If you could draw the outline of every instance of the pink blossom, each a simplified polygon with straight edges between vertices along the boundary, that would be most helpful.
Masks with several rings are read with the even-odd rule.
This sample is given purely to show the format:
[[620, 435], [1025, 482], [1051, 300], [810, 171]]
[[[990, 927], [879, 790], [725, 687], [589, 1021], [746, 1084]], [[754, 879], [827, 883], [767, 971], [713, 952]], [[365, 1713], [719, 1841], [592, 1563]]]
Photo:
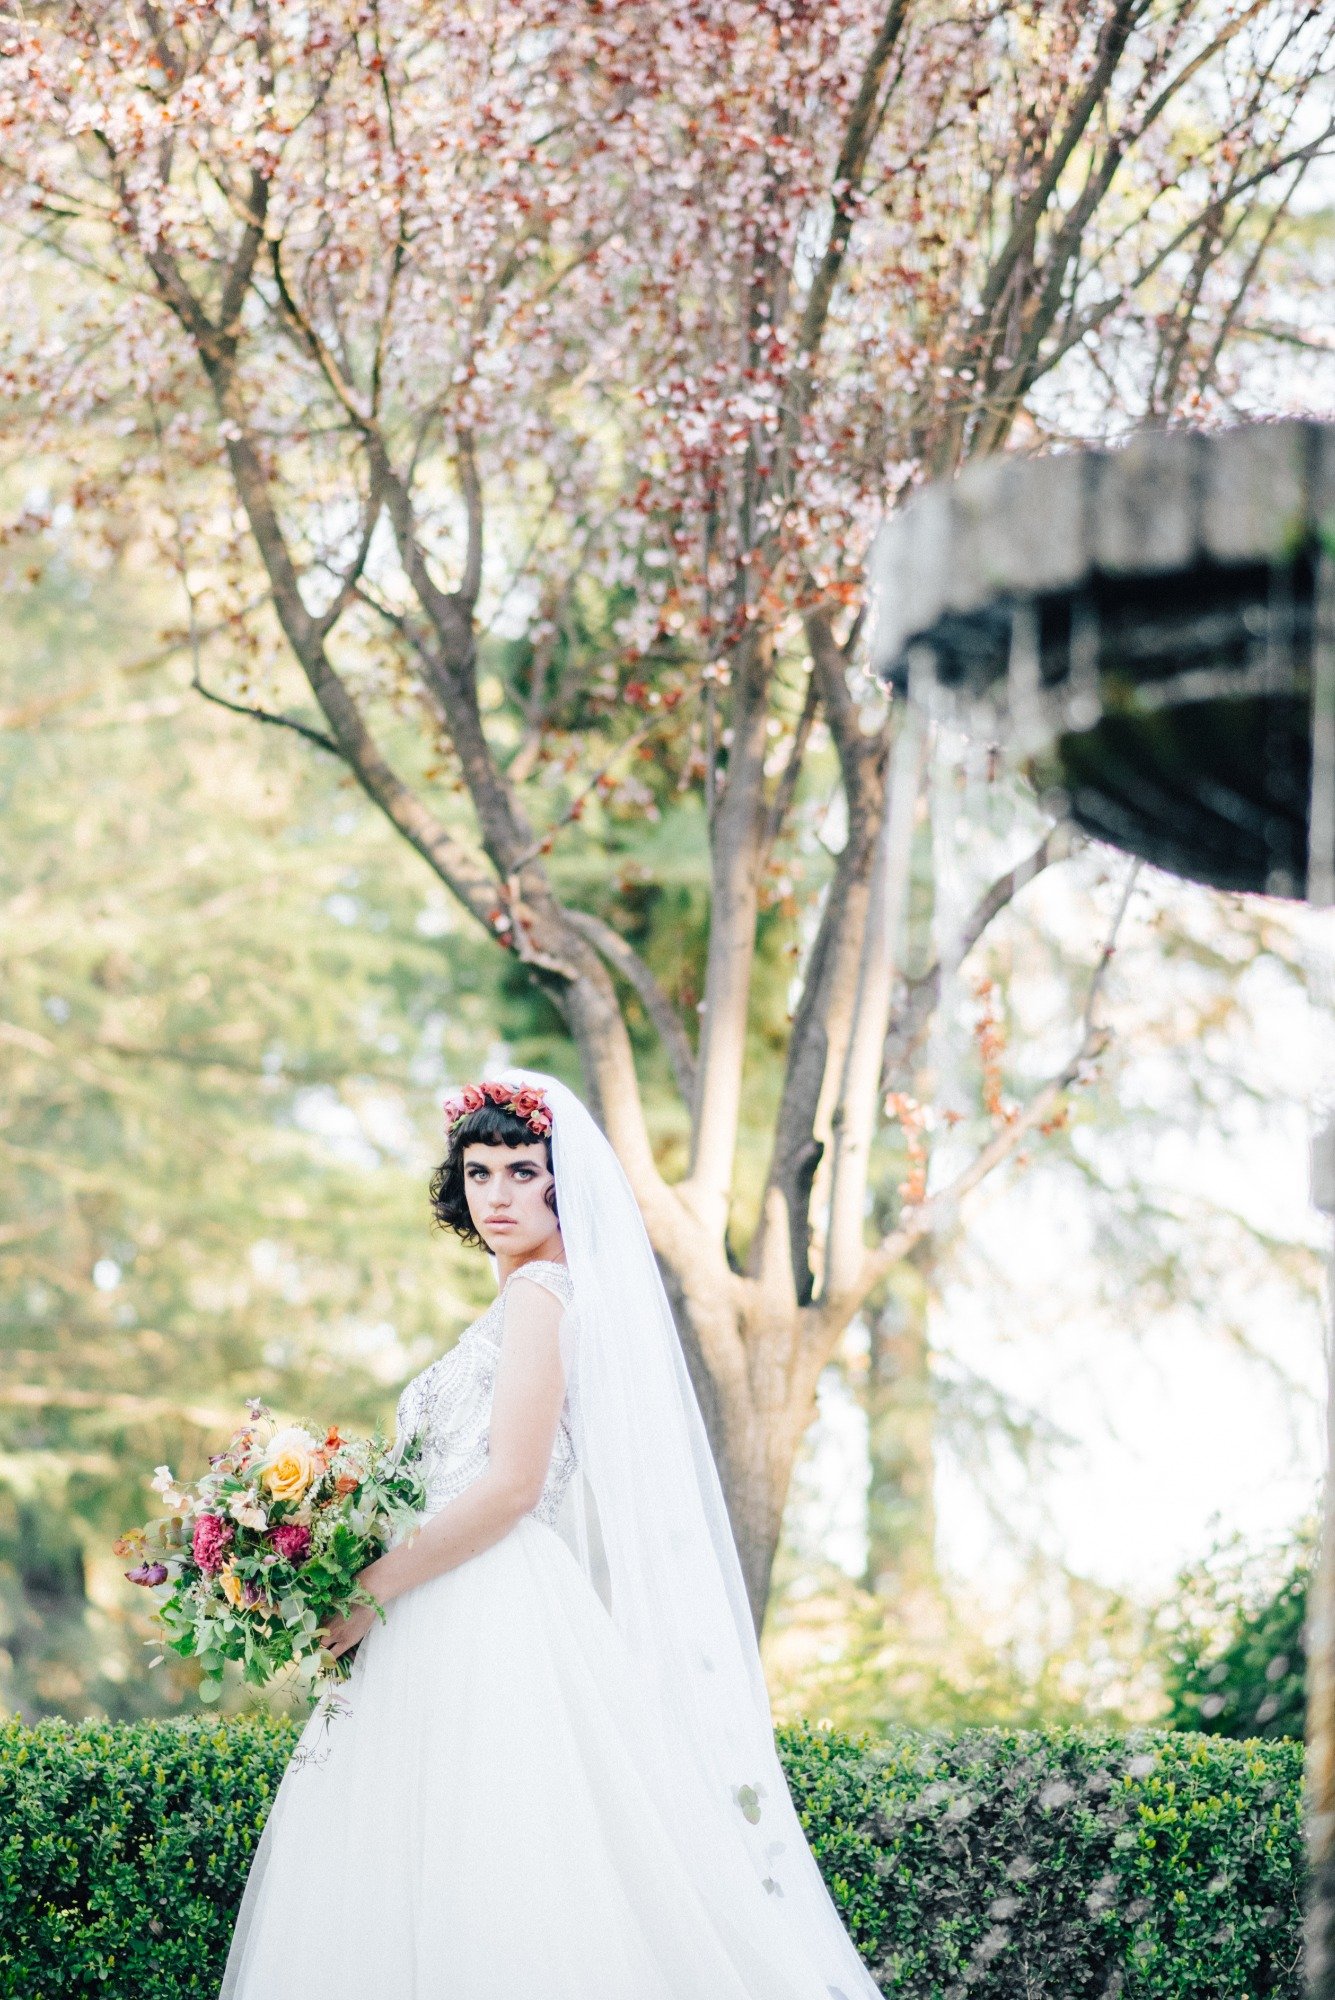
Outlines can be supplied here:
[[274, 1527], [269, 1534], [269, 1540], [278, 1555], [295, 1565], [305, 1560], [310, 1551], [311, 1535], [310, 1528], [295, 1522]]
[[192, 1539], [192, 1551], [196, 1565], [207, 1575], [222, 1569], [226, 1551], [234, 1538], [234, 1529], [218, 1515], [206, 1514], [200, 1516], [196, 1522]]

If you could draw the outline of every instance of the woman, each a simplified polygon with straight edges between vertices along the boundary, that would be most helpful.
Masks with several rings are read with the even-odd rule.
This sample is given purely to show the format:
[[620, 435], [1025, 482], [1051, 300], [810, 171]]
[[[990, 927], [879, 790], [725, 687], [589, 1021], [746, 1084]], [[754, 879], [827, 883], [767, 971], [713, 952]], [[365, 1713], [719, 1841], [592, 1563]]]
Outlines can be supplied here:
[[843, 1928], [806, 1844], [778, 1763], [759, 1656], [723, 1498], [656, 1264], [634, 1199], [611, 1149], [576, 1096], [547, 1076], [510, 1072], [447, 1103], [448, 1153], [431, 1186], [437, 1218], [494, 1255], [501, 1290], [491, 1308], [400, 1397], [399, 1439], [420, 1438], [429, 1498], [422, 1526], [361, 1575], [384, 1612], [357, 1608], [328, 1633], [332, 1652], [358, 1651], [338, 1711], [313, 1716], [277, 1796], [251, 1872], [224, 1979], [223, 2000], [348, 2000], [361, 1993], [415, 2000], [873, 2000], [878, 1992]]

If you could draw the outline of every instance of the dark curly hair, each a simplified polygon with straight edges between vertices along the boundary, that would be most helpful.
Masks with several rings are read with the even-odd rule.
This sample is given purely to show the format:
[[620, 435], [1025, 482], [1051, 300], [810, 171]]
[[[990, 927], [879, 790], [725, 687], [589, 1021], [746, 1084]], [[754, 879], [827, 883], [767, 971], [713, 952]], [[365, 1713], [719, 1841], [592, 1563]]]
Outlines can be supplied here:
[[[464, 1181], [464, 1149], [470, 1144], [504, 1145], [513, 1148], [535, 1143], [538, 1137], [527, 1122], [507, 1108], [488, 1103], [461, 1120], [449, 1137], [446, 1156], [431, 1178], [428, 1191], [434, 1220], [441, 1228], [451, 1230], [470, 1246], [485, 1247], [471, 1220]], [[547, 1168], [552, 1168], [551, 1139], [544, 1140]], [[556, 1214], [555, 1187], [547, 1189], [547, 1203]]]

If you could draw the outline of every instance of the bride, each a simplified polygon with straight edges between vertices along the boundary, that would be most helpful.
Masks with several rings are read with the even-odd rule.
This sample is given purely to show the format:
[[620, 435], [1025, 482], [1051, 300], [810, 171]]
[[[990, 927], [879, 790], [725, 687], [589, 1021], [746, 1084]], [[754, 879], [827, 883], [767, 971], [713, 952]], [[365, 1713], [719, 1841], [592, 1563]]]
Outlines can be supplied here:
[[226, 1968], [221, 2000], [341, 2000], [382, 1993], [396, 2000], [877, 2000], [878, 1992], [841, 1923], [799, 1825], [777, 1756], [756, 1641], [717, 1475], [656, 1264], [635, 1202], [614, 1153], [577, 1097], [551, 1078], [512, 1070], [447, 1102], [448, 1152], [431, 1185], [436, 1217], [494, 1255], [501, 1289], [490, 1309], [402, 1392], [397, 1434], [420, 1440], [428, 1500], [421, 1526], [361, 1573], [384, 1615], [360, 1606], [328, 1632], [331, 1652], [358, 1651], [336, 1707], [313, 1714], [280, 1788], [253, 1863]]

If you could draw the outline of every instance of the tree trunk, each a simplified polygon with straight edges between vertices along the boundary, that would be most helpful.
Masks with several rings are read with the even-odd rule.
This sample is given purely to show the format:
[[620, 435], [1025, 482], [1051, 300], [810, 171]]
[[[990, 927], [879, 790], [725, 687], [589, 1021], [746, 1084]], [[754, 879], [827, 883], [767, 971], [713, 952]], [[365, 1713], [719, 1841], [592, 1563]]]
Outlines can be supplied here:
[[[800, 1328], [796, 1306], [787, 1312], [764, 1286], [729, 1271], [714, 1273], [712, 1284], [700, 1261], [685, 1273], [673, 1268], [660, 1252], [661, 1268], [720, 1478], [757, 1635], [762, 1627], [791, 1475], [803, 1434], [815, 1413], [814, 1393], [804, 1378], [795, 1381], [788, 1362], [800, 1349]], [[734, 1364], [719, 1366], [721, 1355]]]
[[867, 1588], [900, 1609], [934, 1596], [936, 1587], [934, 1482], [935, 1466], [935, 1415], [928, 1346], [928, 1289], [922, 1259], [915, 1255], [899, 1268], [884, 1306], [872, 1319], [867, 1394], [869, 1459]]
[[[1327, 1459], [1320, 1553], [1310, 1592], [1307, 1640], [1307, 1769], [1309, 1865], [1307, 1936], [1307, 1982], [1312, 2000], [1335, 2000], [1335, 1397], [1334, 1393], [1335, 1331], [1329, 1317], [1333, 1300], [1327, 1300]], [[1335, 1215], [1335, 1122], [1318, 1133], [1313, 1146], [1313, 1201], [1329, 1220]], [[1335, 1285], [1334, 1269], [1327, 1285]]]
[[797, 1444], [786, 1445], [789, 1426], [783, 1419], [768, 1435], [764, 1413], [755, 1413], [742, 1439], [730, 1442], [717, 1459], [757, 1637], [762, 1630]]

